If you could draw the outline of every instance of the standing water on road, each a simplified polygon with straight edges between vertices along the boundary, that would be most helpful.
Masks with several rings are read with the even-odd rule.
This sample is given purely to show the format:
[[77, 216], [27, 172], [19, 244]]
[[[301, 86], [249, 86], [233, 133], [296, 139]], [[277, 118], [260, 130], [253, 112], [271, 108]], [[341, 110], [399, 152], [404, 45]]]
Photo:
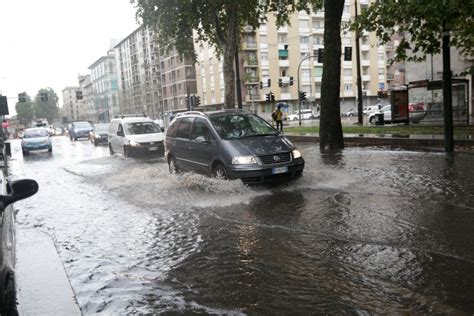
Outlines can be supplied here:
[[246, 187], [238, 181], [220, 181], [196, 174], [170, 175], [164, 159], [140, 160], [109, 157], [107, 147], [95, 147], [85, 141], [71, 142], [63, 136], [53, 139], [54, 154], [36, 153], [24, 158], [18, 143], [13, 142], [12, 175], [17, 178], [29, 177], [38, 181], [41, 189], [36, 196], [16, 204], [18, 228], [36, 227], [49, 232], [53, 237], [82, 310], [85, 314], [103, 312], [116, 314], [177, 312], [187, 314], [290, 314], [419, 313], [423, 314], [474, 313], [474, 182], [473, 155], [459, 153], [448, 159], [444, 154], [355, 148], [336, 153], [321, 154], [317, 145], [300, 146], [306, 161], [303, 177], [293, 182], [273, 187]]

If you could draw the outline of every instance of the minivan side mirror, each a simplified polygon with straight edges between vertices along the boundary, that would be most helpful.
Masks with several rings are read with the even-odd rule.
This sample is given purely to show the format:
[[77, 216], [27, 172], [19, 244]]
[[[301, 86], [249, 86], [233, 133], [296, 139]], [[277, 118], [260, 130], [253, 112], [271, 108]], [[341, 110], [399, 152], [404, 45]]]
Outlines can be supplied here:
[[0, 203], [1, 203], [0, 207], [4, 208], [11, 204], [15, 202], [29, 197], [33, 195], [37, 192], [39, 187], [37, 182], [35, 180], [27, 179], [20, 180], [14, 181], [8, 183], [8, 195], [0, 195]]

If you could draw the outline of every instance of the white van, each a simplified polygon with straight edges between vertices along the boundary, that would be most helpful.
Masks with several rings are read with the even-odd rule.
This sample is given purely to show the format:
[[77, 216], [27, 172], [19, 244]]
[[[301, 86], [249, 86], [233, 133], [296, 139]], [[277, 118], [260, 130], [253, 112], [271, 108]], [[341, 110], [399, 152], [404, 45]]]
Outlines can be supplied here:
[[149, 118], [144, 116], [138, 117], [137, 116], [131, 117], [122, 116], [122, 117], [111, 120], [108, 133], [108, 143], [110, 154], [120, 153], [125, 157], [133, 156], [138, 157], [154, 155], [153, 156], [164, 156], [164, 136], [163, 129], [155, 122]]
[[363, 113], [365, 115], [369, 115], [373, 113], [379, 112], [379, 111], [381, 107], [382, 106], [376, 105], [371, 105], [373, 106], [368, 106], [364, 108]]

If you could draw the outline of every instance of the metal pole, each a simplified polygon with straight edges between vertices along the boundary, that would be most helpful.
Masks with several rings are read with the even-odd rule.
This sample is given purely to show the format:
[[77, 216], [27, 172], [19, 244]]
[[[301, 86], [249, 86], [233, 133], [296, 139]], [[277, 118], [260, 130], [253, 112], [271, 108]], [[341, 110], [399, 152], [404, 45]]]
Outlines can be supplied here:
[[443, 21], [442, 45], [443, 59], [443, 85], [442, 83], [443, 91], [444, 115], [444, 126], [445, 148], [445, 152], [450, 153], [454, 152], [453, 128], [452, 105], [452, 84], [451, 75], [450, 52], [450, 31], [446, 28], [445, 21]]
[[[357, 101], [358, 115], [358, 124], [361, 125], [363, 124], [363, 117], [362, 88], [361, 73], [360, 50], [360, 32], [356, 28], [355, 32], [356, 56], [357, 78], [357, 93], [358, 97]], [[355, 5], [355, 18], [357, 19], [358, 15], [357, 0], [354, 1]]]
[[301, 59], [298, 66], [297, 71], [297, 78], [298, 96], [299, 114], [299, 126], [301, 126], [301, 103], [302, 101], [300, 97], [301, 88], [300, 85], [300, 69], [301, 65], [305, 60], [314, 57], [318, 57], [315, 55], [310, 55]]

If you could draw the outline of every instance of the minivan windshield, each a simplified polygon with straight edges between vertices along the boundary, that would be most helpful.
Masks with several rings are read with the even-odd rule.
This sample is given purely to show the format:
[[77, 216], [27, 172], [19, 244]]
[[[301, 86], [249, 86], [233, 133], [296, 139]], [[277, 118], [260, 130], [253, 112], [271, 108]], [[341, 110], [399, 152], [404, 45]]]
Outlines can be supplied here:
[[265, 136], [278, 134], [279, 133], [264, 120], [256, 115], [235, 113], [235, 114], [222, 115], [211, 117], [210, 120], [220, 137], [225, 140], [236, 139], [247, 137]]
[[135, 122], [133, 123], [129, 123], [125, 124], [125, 128], [126, 134], [132, 135], [137, 134], [147, 134], [160, 133], [161, 131], [160, 127], [155, 123], [153, 122]]

